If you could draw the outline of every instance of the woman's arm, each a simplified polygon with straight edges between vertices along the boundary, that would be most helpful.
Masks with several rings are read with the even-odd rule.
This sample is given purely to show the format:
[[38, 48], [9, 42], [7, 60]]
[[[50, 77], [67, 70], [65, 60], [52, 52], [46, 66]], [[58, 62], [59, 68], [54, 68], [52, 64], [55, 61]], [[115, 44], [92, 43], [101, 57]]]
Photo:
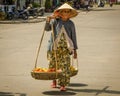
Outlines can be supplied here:
[[73, 22], [73, 27], [70, 28], [72, 28], [71, 32], [72, 30], [72, 39], [74, 47], [73, 53], [74, 55], [73, 56], [76, 60], [77, 56], [77, 48], [78, 50], [77, 41], [76, 32], [74, 23]]
[[53, 21], [51, 21], [52, 19], [55, 20], [56, 18], [56, 16], [52, 15], [53, 16], [48, 16], [46, 19], [45, 30], [47, 31], [51, 31], [52, 30], [52, 26], [51, 26], [53, 23]]
[[72, 34], [71, 38], [73, 42], [74, 48], [75, 50], [78, 49], [77, 42], [76, 32], [74, 23], [73, 22], [71, 29], [71, 33], [72, 31], [71, 36]]

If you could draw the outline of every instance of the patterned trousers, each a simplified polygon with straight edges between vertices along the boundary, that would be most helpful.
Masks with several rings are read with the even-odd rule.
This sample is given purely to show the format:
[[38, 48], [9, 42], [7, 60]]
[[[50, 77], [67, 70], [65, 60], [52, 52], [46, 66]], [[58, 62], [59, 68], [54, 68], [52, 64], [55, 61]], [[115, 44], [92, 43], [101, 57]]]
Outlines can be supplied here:
[[70, 62], [71, 64], [70, 51], [68, 49], [66, 40], [64, 34], [63, 32], [58, 43], [58, 45], [57, 50], [52, 50], [49, 55], [49, 60], [48, 58], [49, 62], [49, 68], [53, 68], [60, 69], [62, 70], [62, 74], [61, 78], [58, 79], [58, 85], [63, 86], [65, 86], [69, 84], [70, 82], [70, 64], [71, 66]]

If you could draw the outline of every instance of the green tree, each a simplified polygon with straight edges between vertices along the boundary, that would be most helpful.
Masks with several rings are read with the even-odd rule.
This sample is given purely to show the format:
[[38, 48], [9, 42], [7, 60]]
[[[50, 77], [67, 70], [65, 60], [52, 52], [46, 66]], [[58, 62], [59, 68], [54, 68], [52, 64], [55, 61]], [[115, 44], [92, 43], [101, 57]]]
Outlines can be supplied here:
[[47, 10], [51, 9], [51, 4], [50, 0], [46, 0], [45, 3], [45, 9]]

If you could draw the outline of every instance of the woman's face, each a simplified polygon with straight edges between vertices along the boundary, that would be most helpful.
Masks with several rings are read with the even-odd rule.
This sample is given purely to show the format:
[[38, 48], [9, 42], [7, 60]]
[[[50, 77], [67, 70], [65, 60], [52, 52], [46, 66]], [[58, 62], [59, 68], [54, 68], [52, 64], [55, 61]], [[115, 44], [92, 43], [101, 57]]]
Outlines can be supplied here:
[[61, 20], [68, 20], [70, 16], [70, 11], [72, 10], [68, 9], [64, 9], [66, 10], [62, 10], [60, 13], [60, 17], [63, 19]]

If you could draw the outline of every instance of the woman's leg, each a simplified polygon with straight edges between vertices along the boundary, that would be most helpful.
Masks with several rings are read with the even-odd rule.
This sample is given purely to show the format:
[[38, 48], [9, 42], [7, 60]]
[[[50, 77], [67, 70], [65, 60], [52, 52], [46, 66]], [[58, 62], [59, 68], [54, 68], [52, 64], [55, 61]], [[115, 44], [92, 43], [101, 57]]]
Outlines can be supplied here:
[[[53, 49], [50, 55], [49, 62], [49, 68], [52, 69], [50, 68], [55, 68], [56, 70], [56, 65], [55, 61], [56, 63], [55, 58], [54, 51]], [[57, 86], [57, 80], [55, 80], [57, 79], [53, 80], [51, 86], [52, 88], [56, 88]]]
[[61, 87], [60, 88], [61, 91], [65, 91], [66, 90], [65, 86], [69, 85], [70, 81], [70, 62], [71, 64], [70, 59], [70, 54], [68, 53], [70, 53], [68, 49], [66, 40], [64, 36], [64, 34], [63, 34], [60, 40], [60, 46], [59, 44], [60, 50], [60, 54], [59, 59], [60, 57], [59, 66], [60, 67], [62, 71], [62, 75], [61, 78], [58, 79], [58, 83]]
[[54, 88], [58, 87], [57, 86], [57, 81], [55, 80], [53, 80], [51, 87]]
[[62, 87], [60, 89], [61, 91], [65, 91], [65, 89], [66, 91], [65, 86], [69, 85], [70, 81], [70, 62], [71, 64], [70, 60], [71, 61], [69, 53], [69, 50], [68, 49], [63, 47], [64, 48], [62, 53], [60, 57], [61, 59], [59, 65], [60, 63], [60, 67], [63, 73], [62, 74], [61, 78], [58, 79], [58, 84]]

